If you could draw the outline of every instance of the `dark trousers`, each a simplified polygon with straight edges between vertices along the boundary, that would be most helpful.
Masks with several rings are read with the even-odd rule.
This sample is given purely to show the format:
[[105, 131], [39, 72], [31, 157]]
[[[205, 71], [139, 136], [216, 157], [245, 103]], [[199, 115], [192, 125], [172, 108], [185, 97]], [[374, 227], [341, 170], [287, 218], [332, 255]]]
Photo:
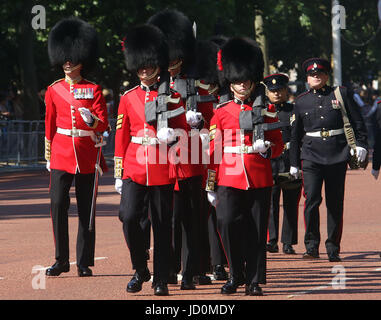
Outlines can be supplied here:
[[[182, 277], [190, 279], [199, 273], [200, 264], [201, 244], [200, 236], [201, 236], [200, 222], [201, 204], [201, 191], [202, 176], [196, 176], [178, 181], [179, 187], [179, 191], [174, 192], [175, 203], [174, 210], [174, 214], [178, 223], [177, 228], [181, 225], [181, 231], [182, 237], [179, 243], [174, 243], [174, 248], [178, 248], [175, 254], [179, 254], [179, 247], [181, 244]], [[176, 242], [180, 240], [176, 237], [176, 229], [174, 229], [175, 234], [174, 238]]]
[[226, 265], [227, 261], [226, 257], [222, 243], [217, 227], [217, 220], [216, 211], [214, 207], [210, 205], [209, 207], [208, 222], [208, 229], [210, 249], [210, 257], [212, 266], [221, 265]]
[[293, 189], [283, 188], [278, 185], [274, 185], [272, 189], [270, 214], [268, 232], [268, 242], [277, 243], [279, 238], [279, 224], [280, 202], [281, 192], [283, 197], [283, 219], [281, 239], [281, 243], [292, 245], [297, 244], [298, 234], [298, 209], [301, 192], [301, 187]]
[[220, 233], [227, 257], [231, 276], [238, 278], [242, 278], [246, 273], [246, 284], [255, 283], [266, 284], [266, 239], [271, 196], [271, 187], [257, 189], [243, 190], [229, 187], [219, 186], [217, 190], [217, 204], [216, 209], [218, 229]]
[[64, 171], [52, 169], [50, 179], [51, 214], [53, 225], [53, 230], [55, 241], [55, 257], [58, 262], [62, 262], [69, 261], [69, 244], [68, 221], [68, 212], [70, 205], [70, 199], [69, 192], [74, 179], [75, 183], [75, 190], [79, 220], [76, 247], [76, 251], [77, 265], [84, 266], [94, 266], [95, 236], [95, 229], [91, 232], [88, 230], [90, 217], [94, 179], [94, 174], [71, 174]]
[[148, 193], [147, 193], [144, 200], [144, 206], [143, 211], [147, 213], [143, 216], [141, 222], [141, 226], [144, 232], [145, 242], [145, 246], [146, 250], [149, 250], [150, 248], [151, 236], [151, 225], [149, 207], [149, 200]]
[[343, 221], [343, 209], [345, 182], [347, 167], [347, 163], [343, 162], [331, 165], [321, 165], [304, 159], [302, 164], [303, 174], [303, 179], [305, 202], [304, 218], [306, 227], [304, 240], [307, 250], [313, 248], [318, 248], [320, 243], [320, 220], [319, 207], [322, 201], [322, 186], [324, 181], [327, 212], [327, 239], [325, 243], [327, 251], [327, 253], [340, 252], [340, 245], [342, 233]]
[[146, 234], [141, 222], [143, 218], [148, 214], [145, 205], [145, 198], [148, 194], [150, 212], [150, 216], [153, 234], [154, 257], [153, 255], [154, 281], [160, 281], [167, 282], [168, 278], [170, 264], [169, 261], [170, 256], [171, 228], [171, 221], [173, 202], [173, 185], [149, 186], [145, 186], [134, 182], [130, 179], [125, 179], [123, 183], [119, 214], [119, 218], [123, 225], [123, 231], [126, 242], [129, 249], [133, 269], [137, 270], [141, 270], [147, 267], [146, 252]]

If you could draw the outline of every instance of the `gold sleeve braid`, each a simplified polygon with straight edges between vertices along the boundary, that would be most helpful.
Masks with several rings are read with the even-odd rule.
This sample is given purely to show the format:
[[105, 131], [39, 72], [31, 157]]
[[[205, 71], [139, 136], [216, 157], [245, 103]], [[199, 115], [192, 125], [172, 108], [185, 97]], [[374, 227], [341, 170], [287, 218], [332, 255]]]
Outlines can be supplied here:
[[123, 121], [124, 115], [125, 114], [119, 114], [117, 118], [116, 129], [117, 130], [122, 128]]
[[45, 159], [46, 161], [50, 161], [51, 157], [51, 141], [49, 141], [45, 136]]
[[211, 127], [210, 125], [209, 134], [209, 139], [210, 141], [214, 140], [217, 128], [216, 130], [217, 125], [216, 127], [216, 125], [212, 125]]
[[216, 172], [213, 170], [208, 169], [207, 173], [208, 173], [206, 184], [206, 191], [214, 191], [215, 187], [216, 176]]
[[118, 179], [122, 179], [123, 173], [123, 158], [119, 157], [114, 157], [114, 178]]

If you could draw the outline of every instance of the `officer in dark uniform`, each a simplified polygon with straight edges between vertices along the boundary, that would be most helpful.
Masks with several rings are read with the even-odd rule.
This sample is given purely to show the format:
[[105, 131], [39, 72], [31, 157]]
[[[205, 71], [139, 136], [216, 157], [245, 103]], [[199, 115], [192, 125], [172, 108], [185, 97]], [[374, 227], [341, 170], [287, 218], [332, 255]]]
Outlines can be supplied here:
[[[289, 173], [290, 168], [289, 151], [291, 131], [291, 126], [282, 129], [282, 136], [284, 144], [284, 150], [280, 157], [271, 160], [274, 181], [274, 185], [272, 191], [272, 199], [269, 222], [267, 252], [278, 252], [279, 217], [280, 205], [280, 195], [283, 194], [283, 221], [281, 241], [283, 244], [283, 252], [287, 254], [296, 254], [292, 245], [297, 244], [298, 234], [298, 209], [301, 192], [301, 179], [294, 179]], [[266, 86], [267, 90], [267, 94], [270, 103], [275, 105], [279, 120], [286, 123], [290, 122], [294, 105], [287, 102], [288, 96], [288, 76], [284, 74], [273, 74], [264, 78], [263, 82]]]
[[[322, 186], [324, 181], [327, 212], [327, 229], [328, 236], [325, 244], [329, 261], [334, 262], [342, 261], [339, 256], [343, 222], [343, 208], [345, 180], [350, 151], [343, 128], [344, 124], [338, 99], [334, 93], [334, 88], [327, 85], [331, 68], [327, 60], [319, 58], [310, 58], [303, 63], [303, 68], [307, 75], [307, 81], [311, 89], [297, 97], [292, 122], [292, 129], [290, 151], [290, 174], [298, 176], [300, 168], [303, 172], [303, 181], [305, 200], [304, 218], [306, 227], [304, 241], [307, 250], [303, 257], [307, 259], [319, 258], [320, 231], [319, 226], [319, 207], [322, 201]], [[367, 135], [365, 126], [358, 108], [345, 87], [340, 87], [340, 91], [343, 98], [348, 117], [353, 128], [357, 142], [356, 153], [359, 161], [363, 161], [367, 153]]]
[[381, 104], [380, 102], [378, 102], [377, 107], [375, 114], [375, 140], [373, 153], [372, 160], [372, 168], [371, 173], [373, 177], [377, 180], [379, 175], [379, 172], [381, 164]]

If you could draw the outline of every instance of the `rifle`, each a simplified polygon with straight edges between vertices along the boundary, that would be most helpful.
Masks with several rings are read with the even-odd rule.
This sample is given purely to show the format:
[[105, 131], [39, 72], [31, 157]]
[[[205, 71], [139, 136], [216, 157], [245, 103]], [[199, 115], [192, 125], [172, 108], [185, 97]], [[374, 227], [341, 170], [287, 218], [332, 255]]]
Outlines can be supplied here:
[[102, 150], [102, 146], [106, 145], [106, 141], [104, 141], [104, 139], [103, 135], [96, 135], [97, 142], [94, 146], [98, 148], [96, 164], [95, 163], [94, 183], [93, 190], [91, 207], [89, 225], [89, 231], [92, 232], [94, 231], [95, 219], [96, 203], [98, 188], [99, 178], [99, 174], [103, 176], [103, 172], [100, 166], [101, 156]]
[[211, 102], [216, 102], [217, 100], [214, 95], [199, 95], [197, 91], [197, 87], [200, 87], [206, 90], [209, 88], [209, 85], [204, 84], [199, 81], [192, 78], [187, 79], [175, 79], [174, 86], [174, 90], [180, 94], [182, 99], [186, 100], [186, 110], [192, 110], [197, 112], [198, 103]]
[[156, 100], [147, 102], [145, 104], [145, 117], [147, 123], [151, 124], [157, 121], [157, 132], [162, 128], [168, 128], [168, 120], [172, 118], [180, 115], [186, 111], [182, 106], [174, 110], [168, 110], [167, 103], [179, 103], [180, 98], [172, 98], [169, 85], [169, 73], [165, 73], [160, 76], [160, 82], [158, 90], [158, 96]]
[[253, 131], [253, 142], [260, 139], [265, 141], [265, 131], [275, 130], [278, 129], [290, 126], [290, 122], [283, 122], [277, 121], [279, 122], [265, 123], [264, 120], [264, 116], [267, 116], [273, 118], [277, 116], [277, 112], [271, 112], [267, 111], [264, 107], [260, 106], [253, 106], [253, 110], [245, 111], [241, 111], [239, 115], [239, 120], [240, 128], [246, 131]]

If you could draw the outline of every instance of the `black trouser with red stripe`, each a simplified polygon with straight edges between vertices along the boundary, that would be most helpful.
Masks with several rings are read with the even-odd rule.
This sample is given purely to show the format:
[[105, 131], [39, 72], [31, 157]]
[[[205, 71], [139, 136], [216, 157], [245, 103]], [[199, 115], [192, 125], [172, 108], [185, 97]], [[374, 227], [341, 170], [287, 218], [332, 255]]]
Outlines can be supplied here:
[[202, 227], [200, 221], [202, 193], [202, 176], [195, 176], [178, 181], [179, 187], [179, 191], [175, 191], [175, 203], [174, 214], [177, 218], [178, 226], [176, 227], [181, 227], [181, 243], [175, 243], [175, 247], [181, 248], [182, 276], [190, 280], [196, 275], [200, 274], [201, 262], [201, 257], [205, 248], [205, 244], [202, 241]]
[[271, 187], [255, 189], [243, 190], [230, 187], [218, 186], [217, 193], [217, 204], [216, 209], [218, 230], [219, 230], [228, 261], [231, 276], [240, 279], [246, 274], [246, 284], [257, 283], [266, 284], [266, 244], [268, 221], [271, 197]]
[[217, 222], [216, 211], [213, 206], [209, 205], [208, 224], [208, 229], [210, 249], [210, 258], [212, 266], [221, 265], [226, 265], [227, 261], [221, 240], [217, 227]]
[[75, 190], [79, 220], [78, 228], [76, 249], [77, 265], [85, 267], [94, 265], [95, 237], [95, 229], [91, 232], [88, 230], [90, 217], [93, 189], [94, 181], [94, 173], [88, 174], [71, 174], [64, 171], [52, 169], [50, 180], [51, 215], [53, 223], [53, 230], [55, 241], [55, 257], [58, 262], [64, 262], [69, 261], [69, 244], [68, 221], [68, 212], [70, 205], [70, 199], [69, 192], [74, 179], [75, 183]]
[[123, 231], [126, 242], [129, 249], [133, 269], [140, 270], [147, 268], [146, 251], [146, 241], [147, 239], [144, 227], [141, 222], [143, 218], [147, 216], [147, 208], [145, 204], [147, 194], [149, 203], [150, 217], [153, 233], [153, 243], [154, 251], [153, 264], [154, 282], [162, 281], [167, 283], [169, 274], [170, 262], [171, 228], [171, 222], [173, 203], [173, 184], [154, 186], [147, 186], [136, 183], [130, 179], [124, 179], [123, 183], [119, 214], [119, 218], [123, 225]]
[[327, 211], [327, 239], [325, 243], [327, 254], [340, 252], [340, 245], [342, 233], [343, 221], [343, 208], [345, 184], [345, 180], [347, 168], [347, 163], [343, 162], [331, 165], [324, 165], [303, 159], [302, 165], [303, 175], [304, 195], [306, 199], [304, 213], [306, 230], [304, 240], [306, 249], [318, 248], [320, 243], [320, 220], [319, 207], [322, 201], [322, 186], [324, 181], [325, 191], [325, 195]]
[[298, 209], [301, 192], [301, 186], [296, 188], [283, 188], [279, 185], [274, 185], [272, 189], [271, 209], [270, 212], [268, 234], [268, 242], [277, 243], [279, 238], [279, 224], [280, 202], [280, 197], [282, 192], [283, 204], [283, 220], [281, 238], [281, 243], [292, 245], [297, 244], [298, 236]]

